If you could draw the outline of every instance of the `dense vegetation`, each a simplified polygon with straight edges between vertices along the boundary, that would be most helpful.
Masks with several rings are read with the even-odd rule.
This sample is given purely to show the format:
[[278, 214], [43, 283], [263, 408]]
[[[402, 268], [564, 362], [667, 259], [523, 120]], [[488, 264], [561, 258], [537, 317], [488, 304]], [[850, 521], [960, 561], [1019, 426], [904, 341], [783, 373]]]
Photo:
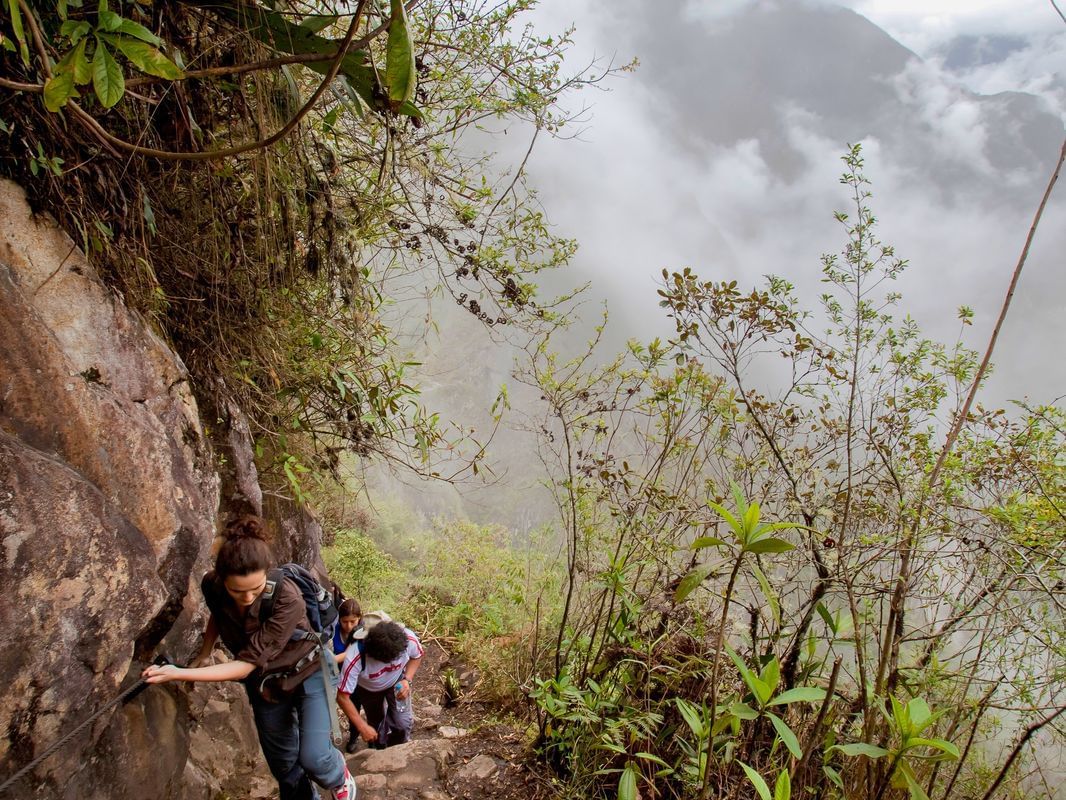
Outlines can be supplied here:
[[1022, 796], [1050, 788], [1039, 769], [1024, 783], [1016, 762], [1041, 730], [1061, 744], [1054, 722], [1063, 711], [1063, 493], [1066, 488], [1065, 415], [1055, 407], [1020, 405], [1010, 412], [965, 405], [982, 360], [971, 349], [927, 340], [910, 318], [894, 316], [901, 298], [891, 287], [906, 264], [877, 239], [860, 149], [855, 146], [844, 159], [853, 209], [837, 215], [847, 239], [841, 255], [824, 257], [821, 309], [805, 311], [785, 278], [770, 276], [765, 287], [743, 292], [734, 282], [704, 282], [690, 271], [663, 274], [662, 305], [677, 324], [672, 342], [638, 345], [606, 367], [594, 367], [589, 356], [561, 364], [545, 347], [534, 353], [529, 375], [548, 403], [544, 445], [556, 455], [555, 487], [568, 547], [566, 592], [557, 629], [555, 660], [532, 691], [539, 713], [540, 746], [568, 778], [575, 796], [594, 796], [612, 784], [620, 797], [769, 797], [928, 798]]
[[[1066, 414], [1054, 406], [1020, 405], [1004, 411], [967, 404], [981, 377], [979, 355], [959, 344], [931, 342], [899, 308], [893, 282], [907, 265], [878, 240], [859, 148], [847, 152], [843, 178], [854, 206], [839, 216], [846, 245], [821, 263], [827, 293], [810, 309], [783, 276], [754, 289], [702, 280], [690, 270], [662, 273], [661, 302], [677, 333], [605, 360], [595, 344], [575, 360], [556, 355], [563, 314], [536, 296], [535, 273], [565, 263], [575, 244], [552, 235], [523, 179], [523, 164], [503, 176], [462, 134], [511, 125], [532, 139], [564, 128], [560, 96], [611, 71], [562, 74], [567, 37], [541, 37], [519, 23], [530, 2], [360, 2], [354, 10], [315, 3], [79, 2], [7, 0], [0, 32], [0, 173], [17, 179], [80, 242], [104, 277], [176, 347], [208, 409], [248, 415], [257, 434], [259, 467], [283, 490], [313, 505], [336, 534], [326, 558], [349, 592], [449, 638], [484, 677], [480, 690], [530, 712], [537, 747], [570, 797], [983, 798], [1042, 791], [1031, 748], [1058, 743], [1065, 661], [1062, 605]], [[535, 337], [511, 400], [532, 416], [559, 513], [555, 528], [518, 547], [509, 531], [463, 521], [377, 520], [328, 480], [356, 459], [391, 460], [429, 476], [454, 480], [457, 448], [474, 472], [485, 452], [463, 425], [452, 429], [423, 406], [382, 311], [406, 296], [449, 296], [492, 332], [519, 328]]]
[[540, 326], [551, 319], [550, 304], [537, 301], [532, 274], [565, 262], [575, 246], [550, 234], [524, 183], [523, 163], [511, 171], [463, 143], [464, 132], [514, 127], [522, 136], [554, 135], [568, 123], [555, 104], [568, 91], [604, 77], [603, 69], [565, 78], [560, 67], [568, 36], [539, 36], [519, 22], [530, 3], [452, 2], [360, 3], [350, 17], [328, 3], [293, 3], [283, 9], [250, 3], [9, 1], [0, 30], [0, 172], [25, 186], [36, 206], [53, 213], [127, 302], [150, 318], [183, 356], [199, 394], [224, 415], [231, 403], [251, 417], [264, 467], [299, 495], [303, 478], [335, 471], [345, 453], [393, 459], [426, 474], [435, 474], [434, 455], [464, 436], [421, 407], [380, 311], [406, 295], [448, 295], [487, 326]]

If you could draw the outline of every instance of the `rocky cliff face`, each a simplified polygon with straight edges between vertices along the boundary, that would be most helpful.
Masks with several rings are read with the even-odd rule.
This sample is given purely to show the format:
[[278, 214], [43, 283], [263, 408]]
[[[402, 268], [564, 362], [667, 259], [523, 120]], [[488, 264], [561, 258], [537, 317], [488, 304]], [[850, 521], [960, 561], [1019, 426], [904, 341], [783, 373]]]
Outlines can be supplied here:
[[[198, 578], [208, 566], [222, 484], [227, 489], [222, 508], [260, 510], [262, 501], [247, 435], [237, 408], [224, 415], [218, 444], [228, 466], [222, 481], [182, 362], [146, 324], [107, 290], [76, 246], [50, 219], [34, 218], [19, 187], [0, 180], [0, 543], [0, 676], [0, 783], [132, 682], [148, 658], [162, 649], [181, 659], [195, 650], [203, 620]], [[11, 789], [20, 797], [119, 799], [209, 797], [218, 785], [205, 770], [221, 768], [216, 750], [203, 766], [189, 761], [190, 746], [203, 755], [216, 732], [231, 741], [228, 759], [252, 759], [257, 749], [238, 690], [154, 687], [107, 713]], [[315, 561], [320, 534], [310, 517], [283, 505], [273, 510], [283, 535], [279, 555]], [[234, 715], [222, 713], [236, 697]]]

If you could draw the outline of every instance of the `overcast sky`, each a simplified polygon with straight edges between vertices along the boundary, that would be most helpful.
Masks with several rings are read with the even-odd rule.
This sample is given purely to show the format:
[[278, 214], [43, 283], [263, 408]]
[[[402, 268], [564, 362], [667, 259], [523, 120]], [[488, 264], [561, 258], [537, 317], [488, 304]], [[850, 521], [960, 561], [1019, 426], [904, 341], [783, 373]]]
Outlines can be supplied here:
[[[647, 338], [670, 330], [656, 305], [655, 280], [661, 269], [689, 266], [707, 278], [734, 278], [751, 285], [770, 272], [787, 276], [813, 301], [819, 293], [819, 256], [840, 250], [843, 239], [832, 212], [846, 209], [846, 195], [837, 180], [847, 142], [863, 141], [882, 237], [912, 264], [900, 287], [908, 296], [904, 304], [932, 334], [952, 338], [958, 330], [953, 311], [963, 303], [977, 309], [971, 344], [983, 347], [1063, 137], [1062, 121], [1066, 107], [1066, 27], [1048, 0], [853, 0], [844, 4], [867, 20], [820, 0], [716, 0], [652, 3], [636, 0], [546, 0], [535, 13], [538, 30], [557, 30], [572, 21], [578, 26], [572, 65], [594, 56], [641, 60], [637, 72], [612, 81], [610, 92], [584, 91], [573, 100], [590, 108], [578, 140], [540, 142], [529, 167], [548, 214], [560, 232], [581, 241], [574, 274], [593, 281], [627, 335]], [[1066, 369], [1060, 354], [1066, 335], [1066, 182], [1048, 209], [997, 353], [998, 373], [984, 398], [991, 403], [1025, 395], [1047, 401], [1066, 392]]]

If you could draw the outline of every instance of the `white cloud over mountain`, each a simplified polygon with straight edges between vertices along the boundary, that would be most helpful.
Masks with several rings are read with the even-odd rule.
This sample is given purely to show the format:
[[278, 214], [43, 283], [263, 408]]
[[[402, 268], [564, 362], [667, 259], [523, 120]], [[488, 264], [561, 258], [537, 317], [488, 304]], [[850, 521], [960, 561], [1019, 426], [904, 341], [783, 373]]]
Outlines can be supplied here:
[[[1012, 18], [993, 28], [999, 4], [974, 2], [964, 14], [957, 4], [922, 3], [924, 17], [897, 13], [906, 4], [854, 1], [850, 5], [874, 18], [900, 40], [858, 15], [828, 3], [752, 2], [650, 4], [633, 0], [577, 4], [550, 2], [539, 11], [540, 29], [558, 28], [576, 18], [579, 45], [574, 62], [603, 52], [641, 59], [639, 71], [613, 82], [611, 92], [581, 97], [592, 104], [592, 117], [580, 140], [539, 144], [530, 168], [550, 217], [583, 245], [575, 267], [606, 293], [627, 335], [652, 336], [668, 329], [655, 304], [655, 280], [661, 268], [692, 267], [705, 276], [754, 283], [766, 272], [784, 274], [813, 299], [819, 291], [819, 256], [843, 246], [832, 212], [845, 208], [846, 195], [837, 182], [847, 142], [863, 141], [882, 238], [912, 263], [901, 284], [910, 308], [937, 336], [955, 336], [954, 308], [964, 303], [978, 309], [972, 343], [985, 341], [1064, 134], [1054, 102], [1062, 74], [1041, 75], [1057, 58], [1048, 45], [1066, 28], [1047, 4], [1015, 3]], [[1047, 400], [1066, 391], [1066, 368], [1057, 353], [1066, 331], [1065, 185], [1047, 212], [998, 352], [999, 371], [986, 396], [991, 402], [1031, 394]], [[1016, 36], [953, 54], [949, 45], [960, 36]], [[994, 97], [974, 92], [975, 86], [996, 87]], [[1042, 98], [1018, 91], [1042, 85]]]

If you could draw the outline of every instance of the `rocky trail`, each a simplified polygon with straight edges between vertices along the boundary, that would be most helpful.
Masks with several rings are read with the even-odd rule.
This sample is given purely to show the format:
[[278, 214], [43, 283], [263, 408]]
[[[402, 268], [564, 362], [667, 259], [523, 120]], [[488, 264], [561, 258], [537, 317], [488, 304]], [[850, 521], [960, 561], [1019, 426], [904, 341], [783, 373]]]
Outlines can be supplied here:
[[[513, 726], [496, 720], [497, 708], [465, 696], [448, 705], [443, 705], [442, 671], [450, 668], [459, 676], [464, 692], [470, 692], [477, 675], [454, 662], [441, 644], [429, 637], [424, 643], [426, 655], [416, 679], [414, 697], [415, 731], [411, 742], [381, 750], [370, 749], [361, 743], [358, 751], [345, 757], [359, 787], [360, 800], [543, 800], [551, 796], [549, 787], [528, 765], [525, 735]], [[225, 697], [214, 696], [198, 704], [202, 690], [194, 690], [191, 705], [200, 717], [200, 724], [191, 731], [190, 746], [194, 762], [208, 766], [202, 778], [219, 800], [276, 800], [277, 787], [260, 755], [252, 760], [240, 753], [255, 752], [246, 746], [255, 742], [255, 731], [244, 726], [238, 715], [229, 713], [230, 703], [245, 703], [238, 687], [229, 687]]]

